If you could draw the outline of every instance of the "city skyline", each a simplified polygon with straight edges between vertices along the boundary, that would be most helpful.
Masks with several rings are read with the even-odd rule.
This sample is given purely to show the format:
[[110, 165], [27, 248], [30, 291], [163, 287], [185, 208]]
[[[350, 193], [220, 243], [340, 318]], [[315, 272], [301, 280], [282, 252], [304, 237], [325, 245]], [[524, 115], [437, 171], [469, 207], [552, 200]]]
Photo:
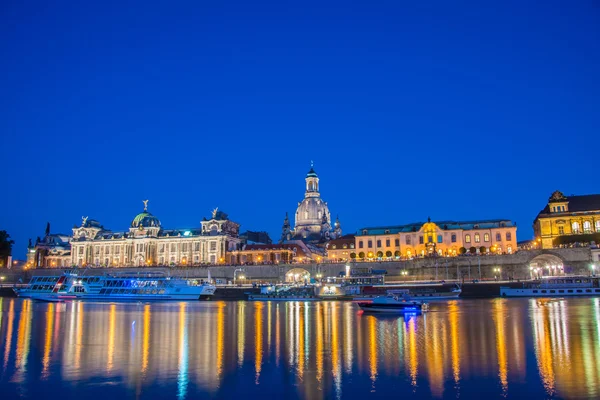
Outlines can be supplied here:
[[542, 6], [517, 3], [494, 7], [478, 4], [398, 4], [378, 5], [333, 3], [300, 9], [275, 3], [249, 6], [248, 4], [174, 5], [166, 15], [159, 7], [69, 5], [40, 8], [34, 14], [18, 2], [7, 7], [0, 18], [13, 23], [0, 24], [5, 92], [0, 113], [6, 175], [0, 222], [15, 241], [13, 256], [23, 258], [28, 239], [42, 236], [47, 221], [55, 233], [67, 233], [83, 214], [98, 220], [109, 229], [124, 229], [141, 208], [141, 200], [150, 198], [150, 208], [168, 228], [195, 226], [217, 206], [248, 230], [265, 230], [277, 241], [286, 211], [292, 213], [303, 196], [303, 180], [312, 159], [333, 217], [339, 215], [344, 234], [362, 227], [411, 223], [418, 221], [505, 218], [517, 222], [519, 239], [531, 238], [535, 217], [556, 189], [566, 194], [596, 194], [594, 156], [565, 150], [589, 144], [600, 127], [597, 116], [600, 79], [595, 71], [600, 63], [600, 32], [597, 8], [590, 4], [548, 3]]

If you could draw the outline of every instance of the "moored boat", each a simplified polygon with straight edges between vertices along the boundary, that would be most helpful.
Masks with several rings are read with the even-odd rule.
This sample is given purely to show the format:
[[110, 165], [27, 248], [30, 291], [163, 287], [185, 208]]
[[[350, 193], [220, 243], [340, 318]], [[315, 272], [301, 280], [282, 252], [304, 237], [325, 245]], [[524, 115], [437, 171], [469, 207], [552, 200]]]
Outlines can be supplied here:
[[566, 275], [562, 276], [557, 276], [545, 277], [528, 282], [524, 282], [520, 288], [508, 287], [500, 286], [500, 295], [503, 297], [566, 297], [589, 296], [600, 296], [600, 277], [590, 276], [573, 276]]
[[401, 298], [394, 294], [389, 294], [386, 296], [379, 296], [368, 302], [360, 302], [356, 304], [365, 312], [380, 313], [413, 313], [424, 312], [428, 310], [428, 304], [418, 300], [414, 300], [407, 296]]
[[179, 278], [175, 278], [159, 273], [122, 274], [98, 276], [85, 276], [73, 271], [69, 271], [60, 276], [33, 276], [28, 286], [13, 289], [18, 297], [28, 298], [44, 301], [91, 300], [102, 301], [146, 301], [177, 300], [197, 300], [203, 297], [208, 297], [213, 295], [215, 291], [215, 286], [202, 282], [196, 282]]
[[246, 293], [248, 300], [255, 301], [314, 301], [321, 300], [315, 295], [314, 286], [282, 286], [272, 285], [268, 286], [262, 287], [260, 293]]

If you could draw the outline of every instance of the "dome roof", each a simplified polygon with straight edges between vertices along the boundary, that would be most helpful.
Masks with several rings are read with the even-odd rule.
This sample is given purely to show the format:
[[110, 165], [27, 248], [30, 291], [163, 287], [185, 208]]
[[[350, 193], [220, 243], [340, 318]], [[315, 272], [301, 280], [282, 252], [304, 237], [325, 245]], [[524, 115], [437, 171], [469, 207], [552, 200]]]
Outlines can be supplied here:
[[137, 215], [133, 220], [130, 227], [160, 227], [160, 222], [157, 217], [153, 216], [152, 214], [145, 210]]
[[314, 178], [318, 177], [316, 173], [312, 167], [311, 167], [310, 171], [307, 174], [307, 178], [310, 177], [316, 177]]
[[296, 211], [295, 226], [298, 227], [308, 225], [312, 225], [316, 227], [320, 227], [324, 215], [326, 216], [328, 221], [330, 221], [330, 213], [326, 202], [323, 201], [319, 198], [309, 197], [300, 202]]

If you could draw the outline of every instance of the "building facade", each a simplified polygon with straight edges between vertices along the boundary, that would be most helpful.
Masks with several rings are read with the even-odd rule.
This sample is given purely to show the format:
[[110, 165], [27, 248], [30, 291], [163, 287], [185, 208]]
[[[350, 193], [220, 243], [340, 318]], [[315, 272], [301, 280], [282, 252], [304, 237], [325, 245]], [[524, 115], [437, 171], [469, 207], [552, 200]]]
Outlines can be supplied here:
[[431, 222], [429, 219], [428, 222], [394, 226], [362, 228], [358, 230], [355, 239], [355, 252], [350, 258], [373, 260], [371, 259], [394, 259], [418, 257], [435, 255], [442, 256], [455, 256], [465, 253], [485, 254], [490, 253], [496, 254], [511, 253], [517, 250], [516, 224], [509, 220], [490, 220], [458, 222], [454, 221]]
[[593, 242], [599, 243], [600, 239], [600, 195], [579, 195], [565, 196], [561, 191], [555, 191], [550, 197], [546, 205], [537, 216], [533, 223], [535, 239], [545, 249], [557, 247], [583, 245]]
[[352, 261], [351, 254], [355, 253], [355, 235], [349, 234], [336, 239], [330, 241], [326, 244], [327, 256], [327, 260], [334, 262], [345, 262]]
[[[97, 221], [83, 217], [81, 225], [73, 228], [72, 235], [68, 240], [70, 250], [61, 254], [60, 262], [53, 257], [53, 249], [45, 249], [47, 239], [51, 239], [53, 235], [48, 235], [36, 248], [36, 253], [47, 252], [35, 265], [47, 267], [64, 267], [66, 262], [71, 266], [121, 267], [225, 264], [227, 253], [240, 248], [239, 229], [240, 225], [230, 220], [224, 212], [215, 209], [210, 219], [204, 218], [197, 229], [163, 229], [159, 219], [149, 212], [145, 200], [143, 211], [134, 217], [128, 230], [117, 232], [106, 229]], [[62, 243], [68, 238], [61, 237]]]
[[280, 243], [284, 243], [291, 240], [301, 240], [307, 243], [316, 244], [323, 244], [332, 239], [335, 239], [342, 236], [341, 226], [338, 217], [332, 227], [331, 221], [331, 217], [327, 202], [323, 201], [320, 196], [319, 179], [311, 164], [311, 169], [307, 174], [305, 180], [305, 197], [298, 205], [295, 215], [295, 224], [292, 230], [287, 212], [284, 221]]

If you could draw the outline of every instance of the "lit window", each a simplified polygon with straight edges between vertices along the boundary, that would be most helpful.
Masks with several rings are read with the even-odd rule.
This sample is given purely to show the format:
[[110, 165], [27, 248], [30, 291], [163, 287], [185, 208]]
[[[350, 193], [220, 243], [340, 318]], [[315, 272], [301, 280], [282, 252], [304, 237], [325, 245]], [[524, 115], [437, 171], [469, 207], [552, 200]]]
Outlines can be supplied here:
[[471, 237], [468, 233], [466, 236], [465, 234], [465, 243], [471, 243]]
[[595, 226], [596, 232], [600, 232], [600, 220], [599, 220], [595, 222]]
[[489, 235], [490, 234], [486, 233], [484, 235], [484, 242], [489, 242]]
[[589, 221], [584, 221], [583, 225], [583, 229], [584, 233], [591, 233], [591, 222]]
[[478, 233], [476, 233], [474, 237], [475, 244], [476, 243], [480, 243], [480, 234]]
[[559, 235], [564, 235], [564, 228], [561, 224], [559, 227], [558, 225], [558, 231]]
[[580, 232], [580, 226], [578, 222], [573, 222], [572, 225], [572, 230], [573, 234], [576, 234]]

